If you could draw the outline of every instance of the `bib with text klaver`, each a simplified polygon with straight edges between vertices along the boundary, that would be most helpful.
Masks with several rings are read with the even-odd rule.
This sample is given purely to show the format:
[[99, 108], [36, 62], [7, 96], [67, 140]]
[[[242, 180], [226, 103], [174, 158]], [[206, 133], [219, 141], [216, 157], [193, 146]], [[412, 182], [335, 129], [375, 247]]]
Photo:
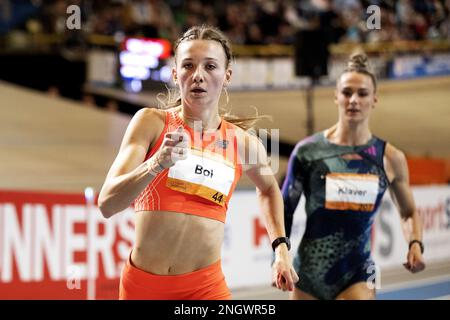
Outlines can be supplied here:
[[346, 173], [330, 173], [326, 175], [326, 185], [325, 206], [327, 209], [342, 210], [365, 211], [373, 211], [376, 200], [378, 195], [379, 179], [378, 175], [368, 174]]

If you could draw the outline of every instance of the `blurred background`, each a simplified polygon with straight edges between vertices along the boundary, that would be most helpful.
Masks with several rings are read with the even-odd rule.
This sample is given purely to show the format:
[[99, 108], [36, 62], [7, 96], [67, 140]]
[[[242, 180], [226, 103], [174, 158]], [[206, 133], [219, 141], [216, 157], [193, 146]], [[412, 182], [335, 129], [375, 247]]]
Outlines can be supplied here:
[[[134, 113], [144, 107], [158, 107], [158, 95], [172, 88], [173, 42], [189, 27], [203, 23], [219, 27], [230, 38], [235, 56], [229, 103], [222, 102], [225, 108], [238, 115], [248, 115], [255, 111], [272, 116], [272, 121], [265, 120], [259, 125], [272, 131], [272, 140], [266, 141], [276, 176], [281, 185], [285, 175], [288, 157], [295, 143], [313, 132], [326, 129], [337, 121], [337, 109], [333, 102], [335, 83], [350, 54], [356, 50], [367, 52], [379, 80], [379, 102], [371, 117], [371, 132], [403, 150], [407, 156], [415, 201], [424, 222], [425, 257], [429, 265], [425, 272], [412, 276], [401, 266], [406, 256], [406, 242], [397, 211], [387, 194], [374, 227], [373, 254], [381, 269], [380, 299], [424, 299], [449, 298], [450, 291], [450, 0], [373, 0], [277, 0], [208, 1], [154, 0], [78, 1], [0, 0], [0, 299], [116, 299], [121, 266], [131, 248], [133, 240], [133, 211], [129, 209], [110, 220], [104, 220], [95, 205], [95, 197], [117, 152], [126, 127]], [[223, 253], [223, 268], [235, 299], [286, 299], [287, 295], [270, 287], [270, 246], [251, 183], [244, 176], [230, 204]], [[300, 240], [305, 217], [302, 203], [296, 213], [294, 243]]]

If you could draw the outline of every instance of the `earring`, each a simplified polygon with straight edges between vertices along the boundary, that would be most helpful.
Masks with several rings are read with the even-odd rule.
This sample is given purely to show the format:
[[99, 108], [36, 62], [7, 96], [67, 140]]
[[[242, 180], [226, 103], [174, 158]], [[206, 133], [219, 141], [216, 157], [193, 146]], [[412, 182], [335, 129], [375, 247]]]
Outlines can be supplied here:
[[229, 103], [229, 97], [227, 89], [227, 87], [225, 84], [222, 89], [223, 89], [225, 95], [226, 101], [225, 108]]

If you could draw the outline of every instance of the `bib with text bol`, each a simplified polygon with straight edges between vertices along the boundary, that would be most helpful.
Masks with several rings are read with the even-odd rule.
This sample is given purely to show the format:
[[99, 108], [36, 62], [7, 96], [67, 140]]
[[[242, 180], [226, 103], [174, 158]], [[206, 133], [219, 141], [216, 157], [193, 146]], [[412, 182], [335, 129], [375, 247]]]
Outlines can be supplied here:
[[186, 159], [177, 161], [174, 166], [169, 169], [167, 183], [167, 187], [177, 191], [199, 196], [212, 202], [222, 206], [225, 204], [234, 180], [235, 174], [235, 168], [233, 164], [217, 154], [210, 152], [191, 149]]

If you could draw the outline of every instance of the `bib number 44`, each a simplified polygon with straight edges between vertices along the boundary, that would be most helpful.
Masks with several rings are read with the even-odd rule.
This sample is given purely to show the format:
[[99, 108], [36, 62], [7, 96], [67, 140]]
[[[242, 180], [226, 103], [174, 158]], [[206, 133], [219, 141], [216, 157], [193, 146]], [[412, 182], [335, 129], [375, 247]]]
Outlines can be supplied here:
[[222, 203], [223, 199], [223, 194], [218, 192], [216, 192], [212, 197], [212, 199], [218, 203]]

